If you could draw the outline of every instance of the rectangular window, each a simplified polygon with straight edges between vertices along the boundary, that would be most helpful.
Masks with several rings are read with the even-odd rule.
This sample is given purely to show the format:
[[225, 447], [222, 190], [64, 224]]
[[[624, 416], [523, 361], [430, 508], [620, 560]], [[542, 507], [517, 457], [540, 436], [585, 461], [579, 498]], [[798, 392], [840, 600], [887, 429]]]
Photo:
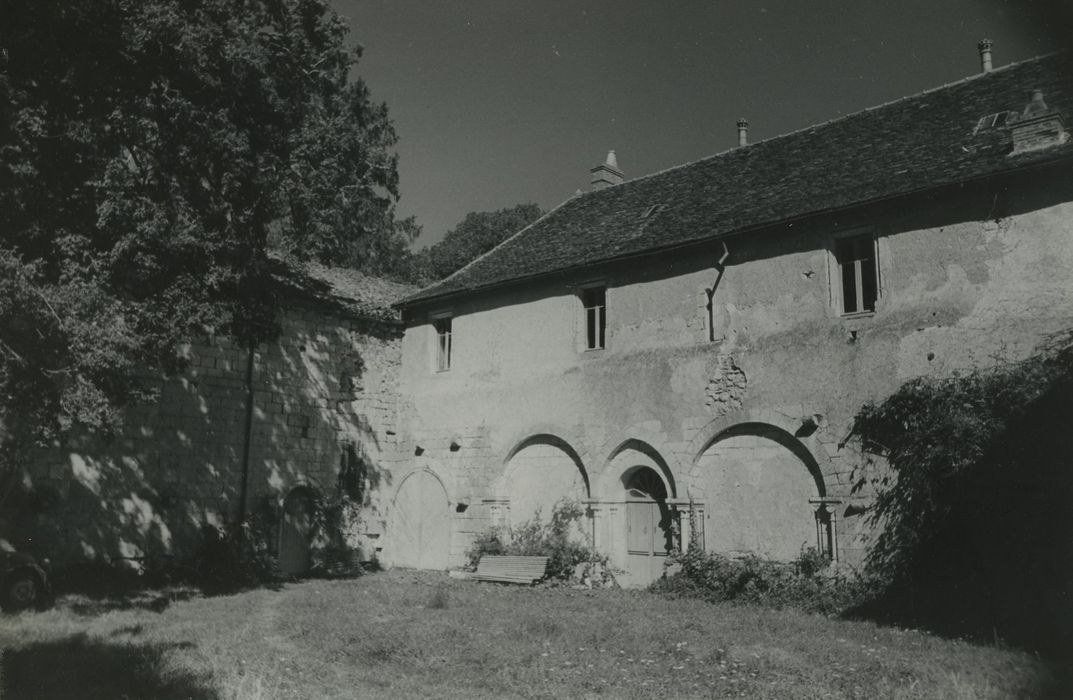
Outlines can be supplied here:
[[850, 314], [874, 311], [878, 294], [878, 274], [874, 238], [870, 235], [862, 235], [837, 240], [835, 244], [835, 255], [838, 266], [838, 275], [841, 288], [842, 314]]
[[450, 369], [451, 361], [452, 327], [452, 319], [449, 317], [435, 319], [433, 322], [437, 336], [437, 348], [436, 363], [437, 371], [446, 371]]
[[580, 292], [584, 309], [586, 336], [586, 350], [601, 349], [605, 347], [606, 305], [606, 287], [601, 286], [584, 289]]

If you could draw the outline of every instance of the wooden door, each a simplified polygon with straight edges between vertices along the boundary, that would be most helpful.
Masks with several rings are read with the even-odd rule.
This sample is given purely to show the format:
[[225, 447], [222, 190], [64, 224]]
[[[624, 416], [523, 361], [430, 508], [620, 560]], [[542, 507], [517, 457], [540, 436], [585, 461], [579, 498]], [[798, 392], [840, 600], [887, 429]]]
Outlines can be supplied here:
[[626, 572], [631, 585], [646, 585], [659, 578], [663, 574], [665, 560], [671, 546], [671, 523], [670, 512], [666, 504], [666, 490], [661, 478], [651, 468], [643, 467], [633, 471], [626, 481]]
[[389, 532], [390, 542], [390, 560], [393, 566], [423, 569], [446, 569], [449, 561], [450, 525], [447, 495], [440, 481], [429, 472], [420, 471], [410, 474], [401, 484], [394, 500]]
[[305, 487], [291, 490], [284, 502], [279, 549], [279, 564], [282, 573], [286, 575], [299, 575], [308, 571], [311, 563], [310, 550], [314, 506], [311, 493]]

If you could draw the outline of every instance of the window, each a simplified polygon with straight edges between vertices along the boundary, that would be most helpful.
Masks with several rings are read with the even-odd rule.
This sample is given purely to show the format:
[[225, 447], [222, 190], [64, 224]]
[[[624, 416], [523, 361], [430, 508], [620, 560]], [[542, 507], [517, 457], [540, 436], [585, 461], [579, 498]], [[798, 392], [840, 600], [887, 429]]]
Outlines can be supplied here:
[[601, 286], [588, 288], [581, 291], [581, 297], [584, 310], [586, 341], [585, 350], [601, 349], [605, 347], [606, 305], [606, 287]]
[[835, 256], [838, 267], [838, 279], [836, 284], [840, 284], [843, 315], [874, 311], [878, 293], [878, 275], [874, 239], [870, 234], [839, 239], [835, 243]]
[[451, 359], [452, 327], [452, 319], [449, 317], [434, 319], [433, 323], [437, 336], [436, 365], [437, 371], [446, 371], [450, 369]]

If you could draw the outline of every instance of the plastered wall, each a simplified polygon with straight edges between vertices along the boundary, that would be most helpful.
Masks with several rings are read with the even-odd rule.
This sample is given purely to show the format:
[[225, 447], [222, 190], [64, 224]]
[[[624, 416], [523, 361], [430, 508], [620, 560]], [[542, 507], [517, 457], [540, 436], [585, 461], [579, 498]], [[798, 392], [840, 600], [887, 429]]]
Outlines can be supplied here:
[[[139, 562], [146, 558], [187, 557], [197, 552], [202, 525], [231, 523], [238, 517], [247, 396], [245, 385], [248, 353], [225, 337], [213, 337], [184, 349], [188, 367], [174, 377], [146, 377], [146, 383], [160, 392], [156, 401], [127, 410], [124, 431], [113, 440], [71, 438], [68, 442], [35, 453], [25, 470], [24, 487], [13, 512], [5, 513], [9, 534], [17, 548], [51, 558], [57, 566], [91, 560]], [[251, 428], [247, 512], [266, 516], [269, 528], [286, 493], [302, 485], [321, 495], [333, 495], [346, 445], [364, 462], [368, 485], [364, 527], [370, 553], [384, 530], [384, 507], [380, 495], [390, 488], [397, 455], [395, 438], [401, 329], [394, 325], [348, 317], [310, 306], [289, 308], [282, 314], [280, 338], [256, 349], [253, 358], [253, 411]]]
[[[872, 495], [854, 443], [845, 443], [855, 413], [865, 402], [882, 400], [910, 377], [936, 376], [1028, 356], [1047, 338], [1073, 324], [1073, 182], [1067, 169], [1009, 181], [984, 183], [814, 218], [727, 240], [728, 260], [721, 272], [722, 243], [615, 264], [410, 310], [403, 348], [402, 457], [440, 476], [452, 503], [466, 504], [465, 512], [452, 514], [452, 563], [460, 563], [475, 531], [519, 517], [510, 507], [512, 461], [526, 443], [560, 446], [559, 465], [574, 460], [589, 483], [589, 499], [610, 502], [623, 499], [618, 455], [628, 441], [637, 441], [654, 455], [675, 499], [696, 499], [721, 528], [761, 529], [768, 511], [773, 522], [786, 494], [764, 487], [731, 497], [710, 470], [719, 468], [719, 439], [743, 424], [778, 439], [757, 447], [750, 467], [746, 439], [732, 450], [743, 474], [779, 462], [775, 446], [817, 476], [811, 500], [829, 499], [834, 516], [835, 552], [843, 562], [860, 562], [870, 533], [861, 511]], [[848, 233], [875, 235], [881, 291], [875, 313], [846, 317], [841, 315], [833, 240]], [[583, 315], [577, 289], [593, 283], [607, 284], [607, 348], [584, 352]], [[452, 314], [453, 348], [450, 371], [435, 372], [436, 336], [427, 319], [431, 313]], [[614, 549], [619, 526], [613, 519], [592, 525], [599, 541]], [[558, 493], [562, 482], [530, 474], [528, 487]], [[808, 526], [811, 511], [781, 518]], [[752, 533], [731, 533], [723, 541], [748, 542]], [[735, 481], [766, 484], [766, 473]], [[786, 543], [771, 542], [767, 550], [786, 553]], [[423, 447], [420, 457], [409, 452], [410, 444]]]

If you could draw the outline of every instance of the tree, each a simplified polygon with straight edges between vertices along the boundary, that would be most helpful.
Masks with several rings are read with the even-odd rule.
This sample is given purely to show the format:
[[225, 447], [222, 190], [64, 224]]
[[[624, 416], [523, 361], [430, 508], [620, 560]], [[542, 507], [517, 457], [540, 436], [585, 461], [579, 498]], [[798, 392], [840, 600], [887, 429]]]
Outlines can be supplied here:
[[443, 279], [484, 253], [490, 250], [543, 215], [543, 212], [537, 204], [529, 203], [490, 212], [471, 212], [439, 242], [418, 253], [420, 268], [428, 280]]
[[346, 24], [321, 0], [4, 0], [0, 32], [0, 479], [0, 504], [17, 475], [18, 451], [79, 425], [106, 432], [117, 427], [120, 406], [145, 395], [135, 378], [139, 366], [174, 365], [176, 343], [205, 330], [230, 332], [251, 348], [276, 332], [270, 241], [285, 251], [326, 261], [345, 259], [377, 269], [405, 247], [414, 225], [394, 220], [398, 188], [394, 131], [385, 106], [372, 102], [365, 84], [349, 75], [361, 51], [346, 47]]

